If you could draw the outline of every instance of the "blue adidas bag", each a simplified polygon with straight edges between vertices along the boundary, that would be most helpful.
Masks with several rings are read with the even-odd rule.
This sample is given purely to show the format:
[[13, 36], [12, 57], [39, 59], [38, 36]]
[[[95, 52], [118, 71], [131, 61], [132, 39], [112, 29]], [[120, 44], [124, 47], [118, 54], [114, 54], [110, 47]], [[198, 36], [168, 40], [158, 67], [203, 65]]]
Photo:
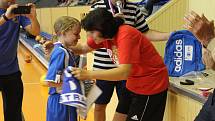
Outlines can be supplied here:
[[183, 75], [189, 72], [194, 71], [200, 71], [205, 69], [205, 66], [202, 61], [202, 46], [201, 44], [193, 34], [189, 31], [185, 30], [180, 30], [182, 31], [179, 31], [172, 33], [166, 45], [165, 52], [164, 61], [168, 69], [169, 75], [170, 76], [174, 77], [178, 77]]

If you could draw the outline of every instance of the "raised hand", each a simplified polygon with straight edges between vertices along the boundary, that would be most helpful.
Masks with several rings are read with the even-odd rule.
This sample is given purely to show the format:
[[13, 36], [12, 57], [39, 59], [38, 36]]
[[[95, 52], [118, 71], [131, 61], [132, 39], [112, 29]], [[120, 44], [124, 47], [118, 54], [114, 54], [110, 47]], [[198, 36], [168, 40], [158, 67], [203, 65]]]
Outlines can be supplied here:
[[203, 14], [201, 17], [196, 13], [193, 11], [192, 10], [189, 14], [184, 17], [184, 18], [186, 22], [185, 26], [184, 24], [184, 28], [185, 28], [191, 31], [199, 40], [203, 45], [207, 46], [211, 39], [213, 39], [215, 36], [214, 25], [214, 21], [209, 21]]
[[14, 9], [18, 7], [18, 4], [12, 4], [14, 5], [10, 5], [8, 9], [7, 7], [7, 10], [5, 14], [5, 16], [9, 19], [11, 19], [17, 16], [20, 16], [16, 14], [13, 14], [12, 10], [13, 12], [13, 8]]
[[28, 3], [27, 6], [31, 6], [31, 10], [30, 14], [24, 14], [21, 16], [25, 16], [32, 20], [32, 19], [36, 19], [36, 15], [37, 17], [36, 12], [36, 8], [35, 4], [31, 3]]

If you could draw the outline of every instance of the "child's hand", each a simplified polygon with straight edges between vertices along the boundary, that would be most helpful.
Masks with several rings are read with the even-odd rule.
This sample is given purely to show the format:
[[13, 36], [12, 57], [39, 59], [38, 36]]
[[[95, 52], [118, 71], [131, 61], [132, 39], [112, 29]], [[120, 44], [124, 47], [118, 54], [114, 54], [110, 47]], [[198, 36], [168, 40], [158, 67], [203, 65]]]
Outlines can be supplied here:
[[43, 49], [45, 53], [46, 56], [49, 56], [51, 53], [54, 47], [54, 44], [50, 41], [46, 41], [43, 45]]

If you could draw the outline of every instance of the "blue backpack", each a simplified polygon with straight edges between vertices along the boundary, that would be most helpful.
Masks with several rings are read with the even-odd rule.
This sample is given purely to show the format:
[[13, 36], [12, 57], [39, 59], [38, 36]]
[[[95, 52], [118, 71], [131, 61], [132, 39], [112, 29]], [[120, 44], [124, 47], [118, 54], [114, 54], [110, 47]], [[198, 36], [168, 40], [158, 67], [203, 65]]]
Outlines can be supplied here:
[[185, 30], [180, 30], [182, 31], [179, 31], [172, 33], [167, 43], [166, 44], [165, 52], [164, 61], [168, 69], [169, 76], [176, 77], [182, 76], [183, 75], [189, 72], [194, 71], [201, 71], [205, 69], [205, 66], [202, 61], [202, 46], [201, 44], [193, 34], [189, 31]]

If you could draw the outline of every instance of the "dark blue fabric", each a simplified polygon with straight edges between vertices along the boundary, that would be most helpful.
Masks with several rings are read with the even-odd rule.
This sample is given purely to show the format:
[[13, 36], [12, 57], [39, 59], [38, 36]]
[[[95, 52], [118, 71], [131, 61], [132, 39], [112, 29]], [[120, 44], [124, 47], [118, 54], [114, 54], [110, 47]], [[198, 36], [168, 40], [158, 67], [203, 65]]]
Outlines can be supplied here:
[[[156, 2], [154, 2], [155, 4], [154, 5], [163, 5], [170, 1], [169, 0], [153, 0], [156, 1]], [[145, 5], [145, 4], [148, 4], [150, 1], [152, 1], [152, 0], [142, 0], [141, 2], [137, 2], [137, 5]], [[158, 2], [157, 2], [158, 1]]]
[[[2, 25], [0, 27], [0, 75], [8, 75], [19, 71], [18, 61], [17, 56], [17, 50], [18, 42], [20, 27], [21, 26], [25, 28], [26, 26], [31, 24], [30, 20], [27, 18], [23, 16], [18, 16], [6, 22]], [[0, 15], [4, 14], [6, 11], [2, 9], [0, 9]]]
[[202, 61], [202, 45], [192, 33], [186, 30], [182, 30], [180, 31], [179, 31], [172, 33], [167, 43], [166, 44], [165, 52], [164, 61], [168, 69], [169, 75], [169, 76], [178, 77], [183, 75], [189, 72], [194, 71], [200, 71], [205, 69], [205, 66]]
[[213, 94], [211, 94], [206, 102], [198, 115], [195, 120], [196, 121], [215, 121], [215, 92], [214, 90]]
[[118, 99], [119, 99], [122, 94], [122, 90], [126, 87], [125, 84], [126, 86], [126, 82], [125, 80], [121, 81], [112, 82], [104, 80], [96, 80], [96, 84], [102, 91], [102, 93], [96, 101], [95, 103], [98, 104], [108, 104], [110, 101], [114, 91], [114, 88], [116, 88], [117, 95]]
[[60, 94], [52, 94], [54, 95], [50, 95], [48, 99], [47, 108], [47, 112], [46, 121], [77, 121], [77, 112], [75, 107], [72, 107], [64, 105], [59, 103], [60, 98]]

